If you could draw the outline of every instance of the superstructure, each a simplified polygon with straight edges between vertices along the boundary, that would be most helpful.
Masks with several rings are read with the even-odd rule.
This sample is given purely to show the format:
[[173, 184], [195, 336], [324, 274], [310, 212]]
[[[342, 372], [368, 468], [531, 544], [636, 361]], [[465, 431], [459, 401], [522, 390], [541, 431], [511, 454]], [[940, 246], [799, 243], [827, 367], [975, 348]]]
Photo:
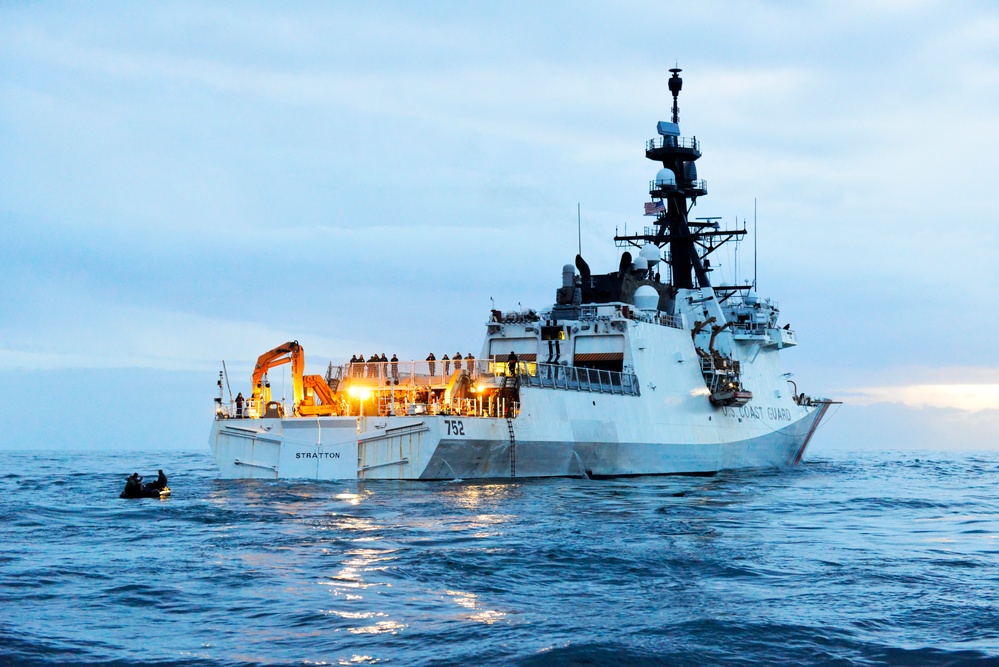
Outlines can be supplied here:
[[[711, 285], [711, 254], [746, 233], [744, 229], [721, 229], [715, 219], [690, 219], [691, 206], [708, 192], [696, 169], [700, 144], [680, 134], [678, 100], [683, 81], [675, 67], [668, 81], [673, 100], [671, 120], [657, 123], [657, 136], [646, 144], [645, 157], [662, 165], [651, 184], [646, 211], [656, 222], [639, 233], [615, 235], [621, 261], [614, 272], [594, 274], [580, 255], [564, 267], [553, 305], [545, 309], [491, 310], [479, 356], [405, 361], [375, 357], [327, 367], [325, 375], [305, 375], [303, 348], [296, 340], [284, 344], [259, 357], [246, 401], [225, 401], [221, 377], [210, 444], [224, 478], [400, 479], [507, 478], [584, 475], [593, 477], [662, 474], [710, 474], [728, 468], [796, 465], [831, 402], [800, 394], [781, 365], [781, 352], [798, 344], [794, 330], [780, 323], [777, 305], [757, 295], [754, 284]], [[268, 371], [290, 362], [293, 390], [290, 404], [271, 397]]]

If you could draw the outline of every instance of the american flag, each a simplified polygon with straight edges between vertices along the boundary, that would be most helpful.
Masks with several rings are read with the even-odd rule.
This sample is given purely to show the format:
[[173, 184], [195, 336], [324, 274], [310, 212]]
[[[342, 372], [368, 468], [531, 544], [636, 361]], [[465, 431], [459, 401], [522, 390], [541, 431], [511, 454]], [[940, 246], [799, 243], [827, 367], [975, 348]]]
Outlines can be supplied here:
[[657, 215], [658, 213], [666, 210], [664, 202], [660, 200], [656, 202], [648, 202], [644, 204], [645, 210], [644, 216], [648, 216]]

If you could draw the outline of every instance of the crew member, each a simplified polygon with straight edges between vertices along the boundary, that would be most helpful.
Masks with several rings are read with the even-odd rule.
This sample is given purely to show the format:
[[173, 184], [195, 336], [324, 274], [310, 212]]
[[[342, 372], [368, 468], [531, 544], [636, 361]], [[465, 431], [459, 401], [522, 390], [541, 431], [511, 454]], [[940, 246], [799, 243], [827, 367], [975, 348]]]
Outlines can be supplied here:
[[384, 352], [380, 356], [379, 360], [380, 366], [380, 370], [379, 377], [383, 377], [388, 378], [388, 371], [389, 373], [388, 363], [389, 361]]
[[141, 497], [142, 487], [141, 481], [142, 479], [137, 472], [128, 477], [127, 479], [125, 487], [123, 491], [120, 495], [121, 498], [137, 498]]
[[445, 380], [450, 373], [450, 360], [447, 354], [445, 354], [442, 359], [443, 363], [443, 375]]
[[509, 375], [516, 376], [518, 365], [518, 358], [514, 351], [511, 352], [508, 358], [508, 367]]
[[456, 352], [452, 358], [454, 362], [455, 366], [455, 370], [459, 372], [462, 370], [462, 356], [460, 352]]
[[235, 399], [236, 413], [236, 418], [243, 418], [244, 414], [244, 406], [245, 400], [240, 391]]
[[391, 359], [391, 368], [392, 378], [397, 381], [398, 379], [398, 359], [396, 354], [394, 353]]
[[432, 378], [435, 374], [436, 368], [436, 362], [435, 364], [436, 359], [435, 355], [431, 352], [428, 356], [426, 360], [428, 362], [429, 370], [429, 374]]
[[474, 370], [474, 363], [475, 359], [472, 353], [468, 353], [465, 358], [467, 371], [471, 374]]

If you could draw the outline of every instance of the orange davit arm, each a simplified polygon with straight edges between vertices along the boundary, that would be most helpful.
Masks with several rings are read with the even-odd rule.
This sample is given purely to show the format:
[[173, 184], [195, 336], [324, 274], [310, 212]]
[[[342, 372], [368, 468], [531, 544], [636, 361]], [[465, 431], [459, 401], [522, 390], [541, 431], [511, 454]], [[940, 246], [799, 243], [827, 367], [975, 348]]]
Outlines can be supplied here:
[[314, 392], [314, 397], [319, 399], [319, 405], [313, 401], [311, 405], [303, 403], [298, 405], [298, 413], [302, 415], [327, 416], [338, 414], [339, 405], [324, 378], [320, 375], [307, 375], [303, 377], [303, 383], [306, 390], [310, 389]]
[[[293, 400], [295, 405], [301, 402], [304, 396], [303, 383], [302, 379], [304, 367], [304, 350], [297, 341], [289, 341], [265, 353], [259, 357], [252, 376], [252, 388], [254, 401], [260, 401], [263, 390], [261, 381], [263, 376], [270, 368], [288, 363], [292, 363]], [[270, 400], [269, 391], [266, 400]]]

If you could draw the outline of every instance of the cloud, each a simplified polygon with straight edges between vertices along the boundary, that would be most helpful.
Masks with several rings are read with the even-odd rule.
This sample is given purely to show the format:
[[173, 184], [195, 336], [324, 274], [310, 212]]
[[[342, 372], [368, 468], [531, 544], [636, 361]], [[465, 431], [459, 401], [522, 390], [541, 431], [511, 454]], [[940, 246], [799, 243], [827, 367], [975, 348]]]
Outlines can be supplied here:
[[[136, 368], [178, 371], [218, 369], [223, 358], [228, 359], [232, 367], [242, 369], [249, 366], [266, 348], [297, 337], [283, 321], [226, 318], [154, 305], [128, 304], [65, 282], [50, 286], [42, 281], [20, 297], [27, 302], [45, 302], [45, 309], [17, 310], [20, 317], [0, 322], [0, 370], [31, 369], [35, 370], [70, 369], [111, 369]], [[321, 350], [347, 350], [353, 341], [312, 334], [310, 344]]]
[[845, 401], [861, 405], [870, 405], [878, 403], [899, 403], [912, 408], [946, 408], [969, 412], [977, 412], [985, 410], [999, 410], [999, 384], [919, 384], [915, 385], [870, 387], [848, 390], [843, 397]]
[[820, 382], [829, 395], [850, 405], [863, 406], [892, 403], [916, 409], [927, 408], [945, 408], [960, 412], [970, 412], [990, 409], [999, 387], [999, 366], [960, 366], [956, 365], [924, 366], [912, 364], [893, 366], [871, 365], [866, 367], [848, 366], [836, 367], [811, 362], [795, 368], [795, 380], [808, 388]]
[[984, 410], [973, 412], [950, 408], [916, 408], [897, 403], [881, 402], [862, 405], [851, 401], [832, 410], [820, 426], [809, 448], [807, 456], [821, 456], [824, 450], [849, 450], [866, 452], [872, 450], [993, 450], [999, 448], [996, 434], [999, 433], [999, 410]]
[[[701, 26], [656, 43], [658, 6], [638, 1], [607, 9], [561, 5], [373, 6], [137, 5], [132, 9], [29, 5], [0, 9], [0, 216], [0, 368], [122, 367], [204, 369], [223, 356], [248, 363], [264, 349], [290, 338], [300, 339], [311, 355], [439, 350], [481, 341], [481, 315], [493, 295], [499, 307], [547, 305], [561, 265], [575, 253], [575, 207], [582, 203], [584, 254], [596, 272], [615, 269], [618, 250], [609, 239], [615, 226], [637, 228], [655, 165], [644, 160], [641, 147], [670, 106], [665, 70], [677, 59], [685, 71], [680, 125], [706, 148], [698, 169], [711, 188], [693, 214], [750, 217], [758, 196], [760, 216], [759, 272], [765, 295], [778, 299], [803, 342], [786, 359], [808, 392], [844, 396], [859, 406], [951, 406], [956, 415], [988, 412], [998, 376], [899, 371], [916, 357], [942, 365], [999, 363], [989, 331], [988, 286], [995, 282], [998, 135], [999, 25], [994, 8], [885, 1], [817, 5], [701, 3], [675, 7], [676, 20]], [[752, 239], [742, 252], [743, 278], [751, 262]]]

